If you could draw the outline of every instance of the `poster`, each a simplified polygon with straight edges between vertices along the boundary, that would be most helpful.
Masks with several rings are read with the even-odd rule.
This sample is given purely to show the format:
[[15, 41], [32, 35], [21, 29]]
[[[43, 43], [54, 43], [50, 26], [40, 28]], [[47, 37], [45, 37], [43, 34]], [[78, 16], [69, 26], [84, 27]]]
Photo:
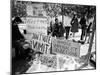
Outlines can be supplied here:
[[38, 33], [42, 34], [47, 35], [47, 32], [48, 20], [46, 17], [42, 17], [32, 16], [34, 17], [30, 16], [32, 17], [26, 17], [26, 18], [25, 22], [27, 26], [27, 31], [30, 33], [34, 33], [32, 32], [37, 33]]
[[79, 43], [75, 43], [69, 40], [61, 40], [53, 38], [52, 41], [52, 53], [59, 54], [69, 55], [72, 56], [76, 57], [80, 57], [80, 44]]
[[[91, 54], [92, 50], [96, 52], [95, 46], [96, 42], [94, 35], [96, 35], [96, 6], [88, 5], [72, 4], [58, 3], [40, 2], [16, 0], [12, 0], [11, 2], [13, 3], [11, 7], [11, 14], [12, 26], [15, 26], [12, 24], [16, 24], [16, 21], [20, 20], [19, 21], [18, 23], [22, 21], [21, 20], [23, 17], [22, 24], [19, 28], [22, 30], [24, 30], [25, 36], [25, 38], [20, 38], [20, 35], [21, 34], [17, 35], [17, 33], [13, 33], [13, 31], [15, 32], [19, 32], [18, 29], [13, 29], [15, 27], [10, 27], [12, 28], [12, 36], [15, 35], [15, 38], [11, 37], [12, 41], [14, 43], [11, 49], [15, 48], [17, 47], [14, 47], [17, 43], [13, 40], [19, 38], [17, 41], [21, 42], [25, 42], [25, 46], [21, 45], [21, 48], [19, 45], [17, 45], [18, 47], [15, 52], [16, 55], [18, 52], [18, 56], [17, 56], [11, 60], [15, 62], [12, 62], [12, 71], [13, 75], [16, 75], [16, 73], [26, 73], [28, 70], [28, 73], [33, 73], [38, 72], [36, 73], [44, 72], [48, 72], [57, 71], [55, 72], [62, 71], [81, 70], [83, 69], [80, 67], [85, 67], [89, 65], [91, 65], [95, 70], [96, 66], [96, 62], [95, 59], [90, 58], [94, 61], [90, 61], [92, 60], [88, 59]], [[83, 29], [85, 25], [81, 25], [84, 24], [86, 23], [87, 25], [88, 30]], [[83, 18], [84, 18], [86, 22], [80, 24], [80, 22], [82, 19]], [[85, 31], [87, 31], [85, 34], [87, 35], [82, 37], [82, 33], [83, 35]], [[85, 62], [83, 61], [87, 58], [89, 62]], [[90, 19], [92, 19], [94, 20], [91, 20], [92, 24], [90, 23]], [[93, 31], [91, 31], [91, 29], [93, 26]], [[19, 50], [23, 48], [22, 47], [25, 49], [21, 50]], [[32, 64], [28, 64], [31, 62], [32, 62]], [[22, 60], [25, 59], [25, 62]], [[38, 59], [38, 55], [40, 56]], [[74, 32], [75, 34], [75, 35], [73, 34]], [[79, 26], [74, 26], [77, 25]], [[29, 45], [26, 44], [28, 43]], [[86, 64], [85, 66], [83, 65]], [[88, 20], [88, 24], [87, 22]], [[71, 28], [70, 26], [71, 24]], [[89, 30], [90, 28], [90, 32]], [[92, 66], [91, 64], [92, 62]]]
[[38, 52], [40, 52], [44, 54], [50, 54], [51, 40], [51, 36], [48, 36], [40, 34], [33, 33], [33, 36], [31, 41], [32, 49]]

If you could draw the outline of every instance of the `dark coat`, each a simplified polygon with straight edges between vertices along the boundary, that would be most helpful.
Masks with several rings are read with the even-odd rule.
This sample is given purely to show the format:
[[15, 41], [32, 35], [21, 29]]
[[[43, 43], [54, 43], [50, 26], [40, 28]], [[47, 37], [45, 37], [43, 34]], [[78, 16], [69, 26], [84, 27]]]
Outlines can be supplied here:
[[87, 25], [86, 24], [86, 20], [83, 16], [83, 19], [82, 17], [80, 21], [81, 27], [82, 29], [86, 29]]
[[59, 24], [57, 23], [55, 23], [53, 29], [52, 37], [53, 36], [54, 36], [58, 37], [59, 35]]
[[16, 40], [24, 39], [24, 37], [19, 30], [18, 25], [12, 25], [12, 41], [18, 41]]
[[18, 41], [16, 40], [24, 39], [24, 37], [19, 30], [18, 25], [18, 23], [22, 23], [22, 19], [21, 21], [20, 17], [15, 17], [15, 18], [12, 22], [12, 41]]
[[64, 25], [59, 25], [59, 37], [63, 37], [65, 30], [63, 26]]
[[78, 25], [79, 27], [78, 23], [78, 19], [77, 18], [73, 18], [71, 21], [72, 29], [71, 27], [71, 32], [78, 32]]

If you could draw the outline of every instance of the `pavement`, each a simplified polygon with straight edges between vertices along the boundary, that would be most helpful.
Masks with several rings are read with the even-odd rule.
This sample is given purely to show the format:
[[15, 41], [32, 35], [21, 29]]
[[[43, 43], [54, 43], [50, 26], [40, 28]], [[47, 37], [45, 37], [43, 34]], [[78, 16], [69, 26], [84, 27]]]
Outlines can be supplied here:
[[[81, 66], [83, 63], [80, 64], [76, 62], [75, 59], [73, 57], [70, 57], [66, 60], [66, 64], [63, 64], [62, 66], [61, 64], [59, 66], [61, 65], [62, 68], [59, 69], [55, 69], [50, 67], [48, 67], [46, 65], [40, 64], [40, 63], [36, 64], [36, 62], [33, 62], [34, 64], [32, 64], [32, 66], [26, 71], [26, 73], [34, 73], [34, 72], [48, 72], [49, 71], [50, 72], [50, 71], [64, 71], [64, 70], [74, 70]], [[80, 57], [86, 55], [88, 53], [89, 43], [84, 43], [84, 44], [81, 44], [81, 46], [80, 46]], [[75, 37], [73, 38], [73, 36], [71, 35], [69, 36], [68, 40], [73, 40], [74, 39], [76, 41], [80, 40], [80, 36], [81, 36], [81, 29], [79, 29], [79, 32], [75, 34]], [[94, 52], [95, 51], [95, 36], [93, 41], [92, 52]], [[82, 68], [82, 69], [93, 69], [93, 67], [90, 64], [86, 66], [85, 68]], [[61, 55], [57, 55], [61, 57]], [[63, 59], [64, 57], [62, 58]], [[70, 63], [68, 64], [68, 63]], [[70, 33], [71, 34], [71, 33]], [[86, 40], [87, 41], [87, 40]], [[58, 67], [57, 68], [58, 68]]]
[[[67, 60], [67, 62], [66, 62], [67, 64], [65, 64], [63, 65], [63, 68], [60, 69], [55, 69], [51, 67], [48, 67], [46, 65], [41, 64], [40, 62], [36, 61], [33, 60], [33, 61], [30, 61], [29, 63], [27, 62], [27, 65], [29, 65], [29, 63], [31, 63], [30, 67], [28, 66], [28, 67], [24, 67], [24, 68], [22, 68], [20, 67], [20, 69], [18, 70], [18, 73], [20, 71], [25, 73], [35, 73], [36, 72], [64, 71], [64, 70], [74, 70], [83, 64], [80, 64], [75, 61], [74, 58], [71, 57], [71, 59]], [[89, 48], [89, 43], [84, 43], [84, 44], [81, 44], [81, 46], [80, 46], [80, 57], [86, 55], [88, 51], [88, 48]], [[74, 39], [76, 41], [80, 40], [80, 36], [81, 36], [81, 29], [79, 29], [79, 32], [75, 34], [75, 37], [73, 38], [73, 36], [71, 35], [69, 36], [68, 40], [73, 40]], [[96, 51], [96, 43], [95, 43], [95, 36], [93, 41], [92, 52]], [[85, 68], [82, 68], [82, 69], [93, 69], [93, 67], [89, 64], [89, 65], [87, 65]], [[69, 62], [74, 62], [72, 64], [70, 63], [69, 65], [68, 64]], [[26, 68], [26, 71], [24, 70], [24, 71], [21, 71], [22, 70]], [[23, 61], [20, 62], [20, 64], [23, 63]], [[26, 64], [22, 66], [25, 66]], [[71, 33], [70, 33], [71, 34]], [[32, 62], [32, 63], [31, 63]]]

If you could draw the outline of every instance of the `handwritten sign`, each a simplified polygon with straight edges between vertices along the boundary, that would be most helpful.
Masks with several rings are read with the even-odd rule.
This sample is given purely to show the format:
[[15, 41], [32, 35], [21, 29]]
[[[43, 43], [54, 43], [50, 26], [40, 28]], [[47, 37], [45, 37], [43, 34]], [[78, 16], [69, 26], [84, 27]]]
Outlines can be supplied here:
[[54, 55], [41, 55], [40, 58], [41, 64], [46, 65], [49, 67], [56, 68], [57, 68], [57, 57]]
[[31, 33], [33, 33], [33, 32], [47, 35], [47, 32], [48, 20], [46, 17], [26, 17], [25, 22], [27, 26], [27, 31]]
[[45, 54], [46, 54], [50, 53], [50, 49], [51, 41], [51, 37], [46, 35], [39, 34], [33, 33], [33, 36], [31, 41], [32, 43], [32, 49], [34, 49], [36, 51], [41, 52]]
[[45, 43], [50, 44], [51, 42], [51, 36], [47, 35], [40, 34], [36, 33], [33, 33], [33, 35], [32, 39], [33, 39], [44, 42]]
[[71, 55], [69, 56], [79, 57], [80, 55], [80, 44], [72, 42], [73, 41], [68, 40], [64, 40], [54, 39], [53, 37], [52, 42], [52, 53], [58, 54]]

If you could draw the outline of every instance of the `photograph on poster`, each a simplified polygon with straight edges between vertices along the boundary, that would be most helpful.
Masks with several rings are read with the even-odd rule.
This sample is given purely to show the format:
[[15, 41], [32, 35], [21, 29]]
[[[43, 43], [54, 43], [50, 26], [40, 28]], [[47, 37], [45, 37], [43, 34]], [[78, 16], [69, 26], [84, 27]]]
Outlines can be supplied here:
[[92, 5], [88, 5], [60, 3], [40, 2], [33, 1], [15, 0], [11, 0], [11, 38], [12, 36], [11, 43], [11, 69], [12, 75], [21, 74], [32, 74], [36, 73], [53, 72], [67, 71], [86, 70], [95, 70], [96, 68], [96, 6]]

